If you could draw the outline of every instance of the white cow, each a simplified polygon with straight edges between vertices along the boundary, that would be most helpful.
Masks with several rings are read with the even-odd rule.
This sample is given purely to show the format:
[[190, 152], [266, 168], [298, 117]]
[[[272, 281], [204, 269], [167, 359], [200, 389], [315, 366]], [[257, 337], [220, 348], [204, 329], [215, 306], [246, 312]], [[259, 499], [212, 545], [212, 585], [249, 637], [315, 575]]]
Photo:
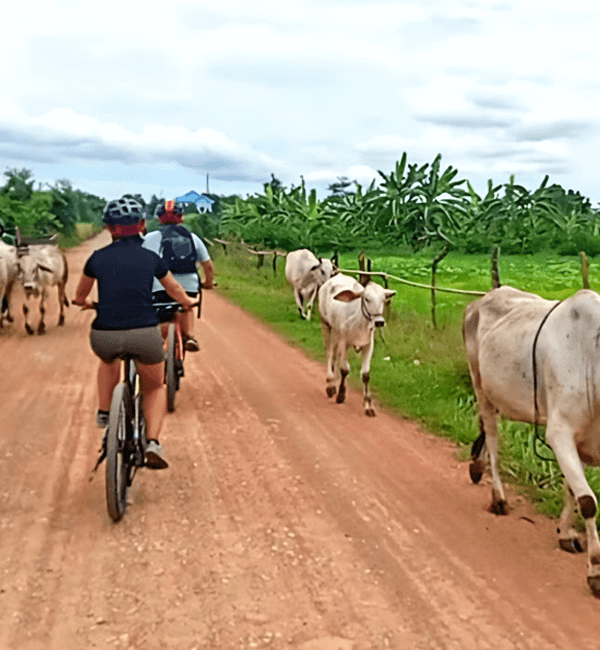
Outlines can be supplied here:
[[7, 244], [0, 239], [0, 258], [2, 258], [6, 276], [4, 288], [3, 300], [0, 298], [0, 326], [2, 326], [2, 321], [5, 316], [10, 323], [14, 320], [10, 309], [11, 303], [11, 297], [14, 284], [17, 278], [19, 269], [15, 247]]
[[[365, 287], [353, 278], [342, 274], [338, 274], [326, 282], [319, 290], [319, 307], [324, 339], [327, 350], [327, 369], [326, 390], [328, 397], [332, 397], [337, 393], [336, 403], [344, 403], [346, 390], [345, 381], [350, 369], [347, 357], [347, 349], [352, 346], [362, 354], [361, 374], [364, 388], [363, 395], [363, 404], [367, 417], [375, 415], [369, 387], [370, 375], [370, 365], [374, 344], [374, 327], [382, 327], [385, 323], [383, 315], [384, 305], [395, 295], [395, 291], [385, 289], [376, 283], [369, 281]], [[338, 366], [342, 378], [336, 390], [336, 375]]]
[[[463, 330], [469, 367], [478, 403], [481, 435], [472, 447], [471, 480], [478, 483], [489, 459], [493, 481], [491, 510], [497, 514], [507, 514], [507, 503], [498, 470], [498, 448], [497, 411], [516, 421], [546, 423], [546, 441], [553, 449], [565, 479], [565, 504], [558, 525], [559, 547], [572, 553], [583, 549], [574, 526], [574, 512], [577, 504], [583, 516], [587, 533], [587, 581], [595, 596], [600, 597], [600, 542], [596, 525], [597, 499], [585, 479], [583, 463], [600, 465], [600, 296], [591, 290], [582, 290], [560, 303], [509, 287], [502, 287], [493, 290], [466, 308]], [[534, 388], [534, 366], [537, 383]]]
[[285, 271], [288, 282], [293, 286], [295, 299], [302, 319], [310, 320], [314, 301], [319, 289], [334, 273], [333, 263], [328, 259], [320, 259], [307, 249], [301, 249], [287, 253]]
[[[7, 263], [5, 258], [0, 254], [0, 305], [3, 305], [8, 281], [8, 276]], [[0, 308], [0, 328], [4, 327], [3, 326], [4, 311], [3, 308]]]
[[[39, 308], [40, 314], [40, 320], [37, 330], [37, 334], [43, 334], [45, 330], [45, 304], [49, 287], [57, 286], [60, 313], [58, 325], [64, 325], [64, 306], [69, 307], [69, 302], [66, 296], [66, 284], [68, 277], [67, 261], [63, 252], [56, 245], [29, 245], [27, 253], [19, 257], [19, 274], [27, 303], [29, 303], [30, 298], [40, 298]], [[23, 308], [26, 332], [33, 335], [34, 331], [29, 322], [29, 305], [24, 303]]]

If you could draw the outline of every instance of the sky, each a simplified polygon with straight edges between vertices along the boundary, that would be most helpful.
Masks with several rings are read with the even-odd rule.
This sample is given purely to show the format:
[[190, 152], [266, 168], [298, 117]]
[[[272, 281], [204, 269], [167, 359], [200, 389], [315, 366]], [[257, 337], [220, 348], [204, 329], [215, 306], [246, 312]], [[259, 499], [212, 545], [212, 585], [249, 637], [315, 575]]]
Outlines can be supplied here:
[[600, 6], [590, 0], [413, 0], [389, 2], [374, 0], [169, 0], [79, 0], [30, 0], [25, 6], [13, 1], [2, 8], [2, 56], [0, 60], [0, 170], [28, 168], [42, 185], [66, 178], [77, 188], [111, 200], [127, 193], [173, 198], [191, 190], [241, 196], [261, 192], [273, 174], [288, 187], [304, 182], [324, 198], [331, 183], [344, 176], [365, 186], [389, 173], [405, 151], [410, 163], [425, 164], [442, 154], [442, 170], [451, 165], [482, 194], [489, 178], [496, 184], [507, 183], [513, 173], [516, 181], [533, 191], [548, 173], [550, 180], [600, 203], [598, 151], [600, 147]]

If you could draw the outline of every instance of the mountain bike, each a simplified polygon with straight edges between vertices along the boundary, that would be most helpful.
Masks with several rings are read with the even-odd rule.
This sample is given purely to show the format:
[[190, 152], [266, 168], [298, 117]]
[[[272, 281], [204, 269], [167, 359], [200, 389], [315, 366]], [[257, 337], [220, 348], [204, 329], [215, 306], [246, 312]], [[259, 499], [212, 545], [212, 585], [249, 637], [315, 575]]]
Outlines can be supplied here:
[[105, 436], [106, 470], [106, 493], [108, 514], [115, 522], [121, 519], [127, 506], [127, 495], [137, 470], [145, 465], [145, 452], [147, 444], [146, 429], [143, 406], [143, 398], [140, 388], [140, 379], [131, 355], [127, 354], [123, 356], [124, 380], [117, 385], [113, 393], [109, 414], [109, 420]]
[[[181, 379], [184, 375], [184, 369], [185, 349], [181, 327], [177, 315], [183, 313], [183, 308], [178, 302], [171, 301], [167, 302], [153, 302], [154, 306], [157, 310], [162, 324], [169, 322], [166, 337], [167, 345], [165, 363], [165, 375], [164, 382], [167, 387], [167, 411], [172, 413], [175, 409], [175, 401], [176, 393], [179, 389]], [[202, 293], [200, 292], [198, 298], [199, 299], [197, 317], [200, 318], [201, 312], [201, 299]]]

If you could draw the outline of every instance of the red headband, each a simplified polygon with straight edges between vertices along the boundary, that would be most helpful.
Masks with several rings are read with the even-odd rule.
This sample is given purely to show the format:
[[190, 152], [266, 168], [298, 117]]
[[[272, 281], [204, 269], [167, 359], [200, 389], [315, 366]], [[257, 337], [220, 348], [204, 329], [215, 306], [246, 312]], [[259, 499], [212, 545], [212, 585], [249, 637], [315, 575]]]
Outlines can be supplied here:
[[177, 214], [173, 212], [166, 212], [158, 218], [162, 223], [167, 224], [181, 224], [183, 219], [182, 215]]
[[143, 222], [141, 221], [137, 223], [130, 225], [108, 225], [109, 230], [111, 234], [118, 237], [122, 237], [134, 235], [139, 234], [142, 230], [143, 226]]

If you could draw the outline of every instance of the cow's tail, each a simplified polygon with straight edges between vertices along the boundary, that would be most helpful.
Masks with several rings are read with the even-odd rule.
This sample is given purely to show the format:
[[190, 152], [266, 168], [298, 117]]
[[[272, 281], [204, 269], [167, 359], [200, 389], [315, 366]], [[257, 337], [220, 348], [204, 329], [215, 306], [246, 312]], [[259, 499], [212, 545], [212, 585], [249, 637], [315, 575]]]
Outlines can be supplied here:
[[62, 279], [63, 285], [63, 302], [64, 306], [69, 307], [69, 301], [66, 294], [66, 285], [68, 278], [68, 265], [66, 256], [63, 253], [63, 275]]
[[478, 483], [482, 476], [486, 466], [485, 456], [486, 452], [486, 435], [481, 416], [479, 419], [480, 434], [472, 445], [471, 454], [472, 461], [469, 468], [470, 477], [473, 483]]
[[479, 422], [480, 434], [474, 442], [472, 446], [471, 453], [471, 459], [475, 460], [480, 457], [485, 446], [486, 439], [486, 435], [481, 418], [479, 418]]

